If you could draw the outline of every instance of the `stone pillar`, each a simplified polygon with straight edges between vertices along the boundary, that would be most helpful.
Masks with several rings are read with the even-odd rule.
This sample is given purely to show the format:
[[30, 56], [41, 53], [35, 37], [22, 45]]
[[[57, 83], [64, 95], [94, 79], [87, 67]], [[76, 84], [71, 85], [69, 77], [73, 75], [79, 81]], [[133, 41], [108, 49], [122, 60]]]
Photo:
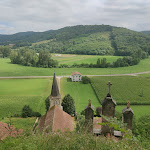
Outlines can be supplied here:
[[122, 110], [123, 118], [123, 123], [126, 123], [127, 124], [127, 128], [131, 130], [132, 130], [132, 122], [134, 113], [132, 109], [130, 107], [130, 102], [128, 102], [127, 107], [126, 107]]
[[[103, 115], [110, 118], [110, 117], [114, 118], [115, 114], [115, 109], [116, 103], [115, 101], [109, 93], [108, 93], [104, 100], [102, 102], [102, 115]], [[112, 135], [113, 133], [113, 128], [109, 128], [111, 127], [108, 125], [103, 125], [102, 128], [102, 134], [106, 135], [108, 134]], [[106, 123], [106, 124], [108, 123], [107, 119], [102, 118], [102, 123]]]
[[89, 104], [86, 106], [85, 111], [85, 125], [88, 129], [89, 132], [93, 133], [93, 125], [94, 111], [94, 107], [91, 103], [91, 100], [89, 100]]

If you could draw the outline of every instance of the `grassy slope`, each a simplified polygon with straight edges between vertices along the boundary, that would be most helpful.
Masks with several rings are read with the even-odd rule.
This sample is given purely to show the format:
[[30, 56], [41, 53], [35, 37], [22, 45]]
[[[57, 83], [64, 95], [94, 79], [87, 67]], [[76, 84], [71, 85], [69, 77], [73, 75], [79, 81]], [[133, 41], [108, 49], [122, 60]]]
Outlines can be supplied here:
[[[120, 77], [92, 77], [91, 79], [96, 92], [100, 100], [102, 100], [105, 96], [106, 95], [108, 90], [106, 89], [108, 88], [106, 84], [110, 81], [112, 82], [111, 93], [116, 101], [117, 102], [124, 102], [126, 103], [127, 101], [140, 103], [145, 102], [150, 102], [150, 95], [149, 90], [150, 90], [149, 86], [150, 82], [150, 78], [140, 77], [126, 76], [122, 76]], [[142, 94], [142, 88], [143, 90], [143, 97], [138, 96], [141, 94]]]
[[138, 65], [128, 67], [112, 68], [75, 68], [40, 68], [23, 66], [15, 64], [11, 64], [9, 59], [0, 59], [0, 76], [46, 76], [53, 75], [54, 71], [55, 71], [57, 75], [69, 75], [72, 73], [70, 72], [78, 71], [82, 73], [84, 75], [95, 75], [102, 74], [100, 75], [107, 74], [122, 74], [139, 72], [148, 71], [150, 70], [150, 58], [142, 60], [141, 61]]
[[86, 63], [90, 64], [91, 63], [96, 64], [98, 58], [102, 59], [105, 58], [107, 59], [107, 62], [111, 63], [115, 61], [119, 58], [121, 57], [115, 56], [106, 56], [90, 55], [75, 55], [65, 54], [61, 54], [61, 56], [57, 56], [54, 54], [52, 54], [53, 59], [57, 60], [59, 63], [59, 64], [63, 64], [72, 65], [75, 63], [77, 64]]
[[22, 107], [25, 105], [29, 105], [34, 111], [38, 111], [43, 114], [44, 112], [45, 114], [45, 106], [44, 102], [45, 98], [49, 95], [51, 88], [52, 80], [50, 79], [9, 79], [7, 80], [0, 80], [0, 107], [1, 105], [0, 113], [0, 117], [4, 117], [8, 116], [9, 113], [16, 114], [20, 114], [21, 112]]
[[70, 94], [73, 98], [75, 101], [76, 111], [78, 112], [84, 110], [86, 105], [88, 104], [88, 100], [91, 99], [92, 103], [95, 107], [100, 105], [94, 92], [90, 85], [91, 84], [83, 84], [80, 82], [75, 82], [67, 81], [67, 78], [63, 78], [62, 80], [61, 78], [61, 89], [62, 99], [66, 94]]

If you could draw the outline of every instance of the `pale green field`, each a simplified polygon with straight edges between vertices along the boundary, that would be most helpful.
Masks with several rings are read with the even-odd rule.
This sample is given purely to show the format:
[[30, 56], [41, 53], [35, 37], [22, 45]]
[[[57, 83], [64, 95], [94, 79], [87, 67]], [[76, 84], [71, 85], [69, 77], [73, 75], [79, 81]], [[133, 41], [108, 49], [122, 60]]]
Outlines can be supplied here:
[[80, 111], [84, 110], [88, 103], [88, 100], [91, 99], [92, 103], [95, 107], [100, 105], [100, 104], [93, 90], [94, 89], [92, 89], [90, 84], [83, 84], [80, 82], [72, 82], [69, 80], [68, 82], [67, 78], [63, 78], [62, 80], [61, 78], [61, 89], [62, 99], [66, 94], [70, 94], [73, 98], [75, 102], [76, 111], [78, 112], [82, 112]]
[[0, 58], [0, 76], [21, 76], [52, 76], [55, 70], [56, 75], [71, 75], [72, 72], [77, 71], [83, 74], [84, 75], [96, 75], [113, 74], [123, 74], [141, 72], [146, 71], [150, 71], [150, 58], [142, 60], [141, 61], [138, 65], [128, 67], [112, 68], [45, 68], [29, 67], [10, 63], [10, 59], [4, 59]]
[[7, 117], [11, 112], [11, 115], [17, 114], [21, 115], [21, 111], [24, 105], [29, 105], [33, 110], [34, 111], [38, 111], [43, 114], [45, 113], [45, 100], [47, 96], [49, 96], [51, 89], [52, 79], [9, 79], [5, 80], [0, 80], [0, 118], [3, 117]]
[[[150, 113], [150, 105], [145, 106], [143, 105], [137, 106], [139, 105], [133, 105], [129, 106], [131, 107], [134, 113], [135, 118], [137, 118], [137, 119], [145, 115], [149, 115]], [[122, 109], [126, 107], [127, 106], [119, 105], [121, 106], [116, 106], [116, 111], [121, 112], [122, 114]]]
[[73, 65], [74, 63], [79, 64], [85, 63], [89, 64], [91, 63], [95, 64], [97, 63], [97, 59], [99, 58], [101, 59], [106, 58], [107, 60], [107, 62], [111, 63], [115, 61], [119, 58], [121, 57], [115, 56], [106, 56], [90, 55], [79, 55], [63, 54], [58, 54], [62, 56], [57, 56], [57, 54], [52, 54], [52, 58], [58, 61], [60, 65], [61, 64]]

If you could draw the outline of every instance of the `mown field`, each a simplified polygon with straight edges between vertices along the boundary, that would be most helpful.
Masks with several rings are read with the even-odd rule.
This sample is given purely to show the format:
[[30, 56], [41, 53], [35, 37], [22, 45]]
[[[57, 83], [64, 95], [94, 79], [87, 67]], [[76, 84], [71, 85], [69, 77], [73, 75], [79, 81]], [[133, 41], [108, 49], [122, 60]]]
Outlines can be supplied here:
[[58, 61], [60, 65], [61, 64], [73, 65], [74, 63], [79, 64], [85, 63], [89, 64], [91, 63], [95, 64], [97, 63], [97, 59], [99, 58], [101, 59], [106, 58], [107, 60], [107, 62], [111, 63], [115, 61], [119, 58], [121, 57], [117, 56], [106, 56], [90, 55], [76, 55], [66, 54], [62, 54], [56, 55], [58, 54], [52, 54], [52, 58]]
[[42, 76], [52, 76], [55, 70], [56, 75], [71, 75], [72, 72], [76, 71], [80, 72], [84, 75], [96, 75], [113, 74], [119, 74], [134, 73], [138, 72], [149, 71], [150, 69], [150, 58], [142, 60], [141, 61], [138, 65], [128, 67], [112, 68], [75, 68], [45, 68], [29, 67], [15, 64], [11, 64], [10, 59], [4, 59], [0, 58], [0, 77], [5, 76]]
[[13, 115], [16, 114], [21, 114], [21, 111], [24, 105], [29, 105], [33, 110], [34, 111], [38, 111], [42, 114], [46, 113], [45, 112], [45, 101], [46, 97], [50, 94], [51, 89], [52, 79], [7, 79], [5, 80], [0, 80], [0, 118], [6, 117], [10, 115], [9, 114]]
[[108, 81], [111, 81], [113, 85], [111, 87], [111, 94], [118, 104], [121, 103], [126, 103], [129, 101], [132, 103], [144, 104], [145, 103], [150, 103], [150, 92], [149, 94], [150, 88], [150, 78], [138, 76], [139, 77], [131, 76], [113, 76], [115, 77], [110, 76], [108, 77], [91, 77], [92, 84], [95, 90], [97, 95], [100, 100], [103, 100], [106, 95], [108, 91], [108, 87], [107, 85]]
[[90, 84], [83, 84], [80, 82], [72, 82], [66, 78], [62, 78], [61, 81], [61, 89], [62, 99], [66, 94], [70, 94], [73, 98], [75, 102], [76, 111], [79, 112], [80, 112], [85, 109], [86, 105], [88, 104], [88, 100], [91, 99], [92, 105], [94, 105], [96, 107], [100, 105], [100, 104]]

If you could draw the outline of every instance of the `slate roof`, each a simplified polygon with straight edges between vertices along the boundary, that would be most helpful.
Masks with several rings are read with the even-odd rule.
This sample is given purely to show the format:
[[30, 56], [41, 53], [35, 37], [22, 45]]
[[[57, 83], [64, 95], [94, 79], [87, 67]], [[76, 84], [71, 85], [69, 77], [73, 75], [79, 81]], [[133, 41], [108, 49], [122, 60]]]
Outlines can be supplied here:
[[83, 75], [79, 72], [74, 72], [70, 75], [72, 76], [76, 74]]
[[132, 112], [134, 114], [133, 110], [131, 108], [125, 107], [122, 111], [122, 113], [128, 112]]
[[85, 107], [86, 110], [89, 106], [94, 112], [94, 107], [91, 103], [90, 107], [89, 104]]
[[0, 140], [2, 140], [8, 136], [15, 137], [21, 134], [23, 131], [22, 129], [16, 129], [14, 126], [6, 124], [7, 123], [0, 122]]
[[50, 97], [51, 96], [56, 97], [56, 96], [60, 96], [59, 90], [58, 87], [55, 73], [54, 72], [53, 81], [51, 93]]
[[73, 119], [70, 115], [65, 112], [60, 108], [57, 106], [53, 106], [45, 115], [41, 117], [39, 123], [37, 127], [39, 130], [44, 131], [46, 129], [51, 129], [51, 131], [55, 131], [60, 130], [63, 132], [67, 131], [65, 130], [73, 131]]
[[108, 93], [104, 100], [101, 102], [102, 106], [105, 102], [110, 101], [112, 101], [116, 106], [117, 104], [115, 100], [114, 100], [110, 94], [111, 93]]

